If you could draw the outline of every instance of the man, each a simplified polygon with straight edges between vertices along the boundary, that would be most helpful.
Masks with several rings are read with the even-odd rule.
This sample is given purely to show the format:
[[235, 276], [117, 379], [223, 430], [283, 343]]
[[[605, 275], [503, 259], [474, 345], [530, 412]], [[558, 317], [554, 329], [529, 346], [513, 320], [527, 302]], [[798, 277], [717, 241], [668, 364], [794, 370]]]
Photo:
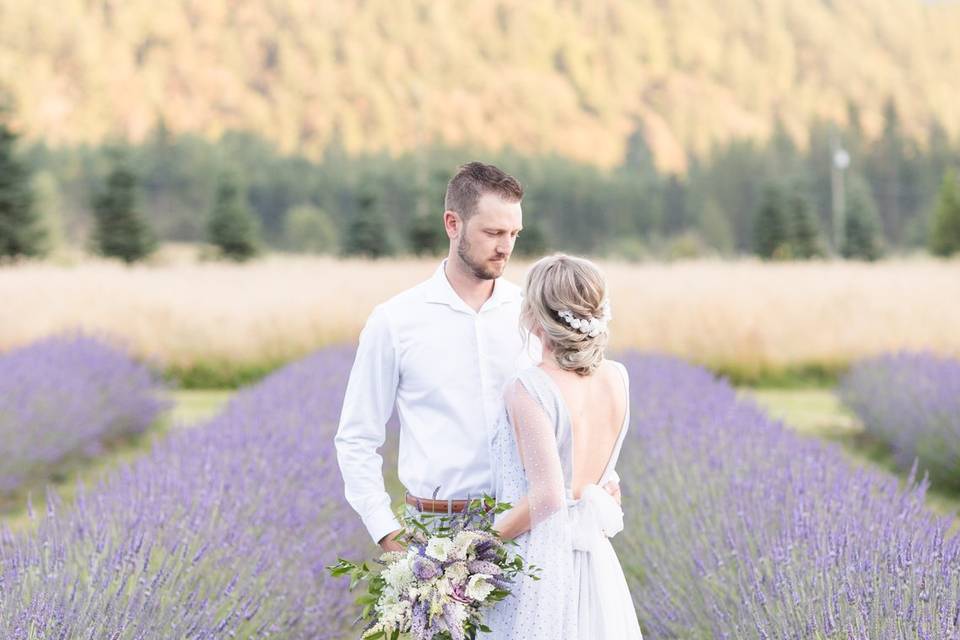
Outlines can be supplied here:
[[[382, 479], [382, 458], [376, 451], [385, 442], [385, 425], [396, 405], [401, 427], [399, 450], [399, 479], [407, 490], [407, 507], [425, 513], [461, 512], [469, 498], [490, 492], [491, 480], [487, 436], [503, 406], [502, 390], [519, 369], [539, 361], [539, 343], [531, 335], [526, 341], [519, 327], [520, 288], [501, 278], [522, 227], [522, 187], [516, 179], [493, 166], [475, 162], [462, 166], [447, 186], [443, 223], [450, 241], [449, 254], [431, 278], [377, 306], [365, 324], [347, 388], [335, 442], [347, 500], [360, 516], [373, 539], [387, 552], [403, 549], [395, 539], [402, 531]], [[619, 488], [613, 484], [607, 490], [618, 496]], [[439, 486], [438, 500], [430, 499]]]

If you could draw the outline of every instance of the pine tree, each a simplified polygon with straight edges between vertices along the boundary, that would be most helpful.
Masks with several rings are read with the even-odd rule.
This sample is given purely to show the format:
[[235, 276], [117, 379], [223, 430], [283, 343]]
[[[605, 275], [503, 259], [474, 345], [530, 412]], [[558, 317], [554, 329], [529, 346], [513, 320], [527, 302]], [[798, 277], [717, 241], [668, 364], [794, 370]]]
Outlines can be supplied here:
[[656, 161], [652, 150], [647, 142], [645, 128], [642, 122], [638, 122], [634, 130], [627, 139], [625, 152], [621, 168], [630, 173], [633, 177], [638, 178], [656, 177], [658, 173], [656, 167]]
[[63, 211], [64, 207], [64, 199], [57, 179], [50, 170], [43, 170], [33, 175], [32, 184], [32, 189], [35, 196], [35, 206], [43, 227], [45, 236], [44, 247], [47, 251], [56, 252], [62, 249], [67, 243], [66, 230]]
[[809, 259], [822, 254], [820, 243], [818, 220], [805, 197], [796, 189], [790, 196], [789, 200], [790, 222], [790, 252], [792, 257], [800, 259]]
[[519, 256], [528, 257], [540, 257], [545, 255], [548, 251], [549, 242], [545, 231], [542, 224], [536, 221], [530, 221], [525, 223], [522, 232], [518, 235], [514, 250]]
[[880, 218], [868, 186], [862, 181], [852, 181], [849, 189], [844, 228], [844, 241], [841, 253], [846, 258], [860, 259], [872, 261], [878, 259], [882, 253], [881, 240], [882, 234]]
[[906, 140], [903, 134], [900, 115], [895, 101], [891, 97], [884, 103], [884, 128], [881, 138], [875, 142], [873, 157], [875, 167], [872, 180], [875, 185], [883, 185], [877, 191], [877, 208], [882, 227], [882, 233], [894, 243], [900, 242], [904, 215], [903, 204], [905, 199], [904, 184], [907, 159]]
[[663, 198], [663, 204], [666, 215], [664, 221], [664, 232], [669, 235], [679, 234], [692, 226], [692, 221], [688, 220], [689, 213], [687, 200], [688, 188], [676, 175], [671, 175], [665, 182]]
[[210, 243], [219, 248], [223, 256], [236, 261], [246, 261], [257, 254], [259, 241], [259, 228], [256, 219], [244, 200], [236, 179], [230, 176], [222, 177], [218, 188], [214, 207], [209, 221], [208, 236]]
[[386, 234], [387, 230], [386, 220], [377, 207], [376, 197], [369, 193], [362, 193], [359, 198], [357, 212], [348, 227], [343, 249], [345, 254], [349, 256], [358, 255], [376, 259], [393, 254], [393, 249]]
[[17, 158], [15, 148], [18, 137], [4, 122], [0, 121], [0, 258], [24, 256], [29, 257], [43, 255], [46, 236], [40, 215], [35, 205], [35, 199], [31, 186], [31, 177], [27, 166]]
[[789, 133], [779, 111], [774, 117], [773, 130], [767, 146], [767, 152], [770, 158], [770, 167], [775, 175], [786, 176], [795, 176], [800, 170], [801, 156], [798, 151], [795, 141]]
[[126, 165], [125, 161], [119, 158], [109, 176], [104, 190], [95, 197], [93, 204], [95, 220], [94, 243], [97, 251], [106, 257], [117, 257], [129, 263], [145, 258], [153, 251], [156, 245], [156, 237], [137, 208], [137, 177]]
[[783, 195], [781, 189], [774, 185], [768, 185], [764, 192], [762, 201], [755, 217], [754, 230], [754, 250], [757, 255], [765, 259], [781, 259], [789, 256], [790, 248], [790, 233]]
[[734, 252], [734, 244], [733, 231], [728, 216], [713, 199], [709, 199], [700, 209], [700, 216], [698, 228], [700, 234], [709, 247], [725, 255]]
[[307, 204], [294, 207], [288, 211], [285, 217], [284, 227], [285, 237], [287, 247], [295, 251], [321, 254], [330, 253], [336, 253], [338, 244], [338, 236], [336, 226], [330, 216], [322, 209]]
[[437, 256], [449, 247], [449, 241], [443, 226], [442, 218], [435, 214], [429, 215], [417, 215], [410, 226], [408, 236], [410, 247], [417, 256], [426, 255]]
[[933, 220], [930, 238], [930, 248], [935, 255], [948, 256], [960, 251], [960, 186], [953, 171], [949, 170], [944, 175], [943, 182], [939, 192]]

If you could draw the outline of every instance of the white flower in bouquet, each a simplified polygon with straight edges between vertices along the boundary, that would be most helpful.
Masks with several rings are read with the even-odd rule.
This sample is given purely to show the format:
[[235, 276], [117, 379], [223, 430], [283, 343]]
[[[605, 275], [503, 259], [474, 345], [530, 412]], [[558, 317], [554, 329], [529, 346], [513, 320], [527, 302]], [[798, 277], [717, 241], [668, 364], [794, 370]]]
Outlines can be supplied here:
[[404, 552], [398, 551], [383, 552], [379, 557], [380, 561], [388, 565], [402, 558], [406, 555], [408, 555]]
[[465, 582], [469, 576], [469, 571], [466, 563], [462, 561], [458, 561], [448, 566], [445, 571], [444, 576], [452, 583], [457, 584]]
[[404, 556], [389, 565], [383, 570], [382, 575], [386, 583], [397, 590], [401, 590], [414, 581], [414, 576], [412, 570], [412, 559], [408, 556]]
[[448, 578], [444, 577], [437, 580], [434, 586], [435, 591], [438, 596], [445, 598], [453, 593], [453, 586], [451, 582]]
[[483, 537], [477, 532], [466, 530], [458, 533], [453, 540], [452, 547], [449, 554], [449, 557], [460, 560], [464, 560], [468, 558], [468, 554], [471, 550], [471, 546], [476, 541]]
[[466, 595], [470, 598], [478, 602], [486, 599], [496, 587], [488, 580], [492, 577], [485, 574], [475, 574], [471, 576], [466, 589]]
[[405, 621], [407, 617], [408, 609], [406, 603], [399, 602], [383, 609], [383, 619], [388, 625], [400, 627], [405, 626]]
[[407, 602], [399, 602], [389, 606], [385, 606], [381, 603], [378, 607], [379, 612], [378, 621], [378, 627], [383, 630], [392, 629], [400, 629], [408, 627], [410, 622], [410, 610]]
[[427, 556], [442, 562], [446, 561], [453, 547], [453, 541], [446, 537], [437, 536], [430, 539], [427, 544], [425, 552]]
[[390, 607], [400, 603], [400, 597], [401, 593], [394, 587], [387, 585], [383, 591], [377, 605], [385, 608]]
[[429, 611], [431, 617], [442, 615], [444, 605], [450, 601], [449, 595], [450, 591], [450, 584], [443, 579], [437, 582], [435, 592], [431, 595]]
[[415, 586], [409, 586], [406, 596], [406, 598], [412, 602], [424, 597], [428, 597], [432, 587], [428, 585], [419, 587]]

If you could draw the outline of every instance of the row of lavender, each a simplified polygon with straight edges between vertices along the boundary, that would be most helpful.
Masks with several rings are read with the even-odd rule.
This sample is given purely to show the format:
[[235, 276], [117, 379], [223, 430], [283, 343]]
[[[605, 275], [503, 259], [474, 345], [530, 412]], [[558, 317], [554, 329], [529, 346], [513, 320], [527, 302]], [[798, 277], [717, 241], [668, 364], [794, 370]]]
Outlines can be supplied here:
[[891, 445], [896, 461], [901, 467], [908, 469], [918, 460], [920, 469], [928, 473], [935, 486], [960, 490], [960, 361], [928, 353], [899, 352], [867, 359], [854, 365], [841, 382], [839, 392], [842, 399], [859, 416], [867, 431]]
[[348, 349], [332, 349], [285, 368], [251, 389], [240, 392], [217, 418], [195, 428], [174, 432], [147, 456], [88, 491], [80, 491], [75, 505], [66, 510], [56, 506], [29, 536], [5, 533], [0, 543], [0, 637], [12, 640], [31, 638], [293, 638], [328, 639], [345, 637], [344, 626], [354, 612], [343, 583], [325, 577], [324, 565], [335, 563], [337, 554], [360, 558], [371, 550], [367, 534], [344, 502], [331, 439], [353, 353]]
[[[646, 638], [960, 638], [960, 539], [948, 534], [949, 523], [924, 509], [923, 485], [900, 489], [895, 478], [850, 468], [835, 448], [791, 434], [704, 371], [670, 358], [630, 355], [623, 359], [631, 371], [633, 424], [620, 466], [628, 523], [616, 543], [628, 573]], [[323, 568], [338, 556], [360, 557], [371, 549], [365, 532], [343, 501], [331, 437], [353, 351], [349, 349], [327, 350], [287, 368], [237, 396], [222, 414], [204, 426], [175, 434], [149, 456], [80, 497], [75, 507], [44, 519], [36, 533], [26, 537], [5, 536], [0, 545], [0, 637], [153, 638], [342, 638], [352, 610], [343, 582], [325, 579]]]
[[960, 639], [960, 538], [949, 533], [951, 519], [937, 517], [924, 507], [925, 484], [900, 487], [897, 478], [874, 471], [851, 468], [836, 446], [797, 435], [773, 421], [756, 406], [738, 399], [734, 389], [706, 372], [673, 359], [630, 355], [626, 360], [632, 376], [633, 423], [621, 469], [628, 523], [616, 544], [632, 582], [632, 590], [647, 638], [810, 639]]
[[43, 479], [65, 458], [72, 455], [97, 455], [105, 442], [115, 437], [144, 432], [170, 404], [166, 388], [160, 378], [145, 365], [135, 361], [121, 350], [98, 338], [81, 335], [52, 337], [0, 355], [0, 494], [14, 490], [31, 478]]

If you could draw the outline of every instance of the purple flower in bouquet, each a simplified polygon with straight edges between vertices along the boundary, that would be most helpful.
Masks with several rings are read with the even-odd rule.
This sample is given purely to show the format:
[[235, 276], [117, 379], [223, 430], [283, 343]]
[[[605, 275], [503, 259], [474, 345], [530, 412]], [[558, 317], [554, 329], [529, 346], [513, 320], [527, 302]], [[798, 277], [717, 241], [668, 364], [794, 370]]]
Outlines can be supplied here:
[[502, 569], [497, 565], [495, 563], [483, 560], [474, 560], [467, 563], [468, 570], [472, 574], [486, 574], [491, 576], [495, 576], [502, 573]]
[[450, 633], [452, 640], [465, 640], [465, 635], [463, 631], [463, 624], [465, 620], [462, 614], [464, 608], [449, 604], [443, 605], [443, 612], [442, 617], [446, 627], [446, 630]]
[[432, 633], [430, 633], [429, 610], [428, 603], [419, 599], [412, 607], [411, 622], [411, 632], [414, 638], [429, 638]]
[[428, 558], [421, 556], [417, 556], [413, 562], [413, 573], [416, 578], [421, 581], [427, 581], [440, 575], [441, 571], [437, 564]]

